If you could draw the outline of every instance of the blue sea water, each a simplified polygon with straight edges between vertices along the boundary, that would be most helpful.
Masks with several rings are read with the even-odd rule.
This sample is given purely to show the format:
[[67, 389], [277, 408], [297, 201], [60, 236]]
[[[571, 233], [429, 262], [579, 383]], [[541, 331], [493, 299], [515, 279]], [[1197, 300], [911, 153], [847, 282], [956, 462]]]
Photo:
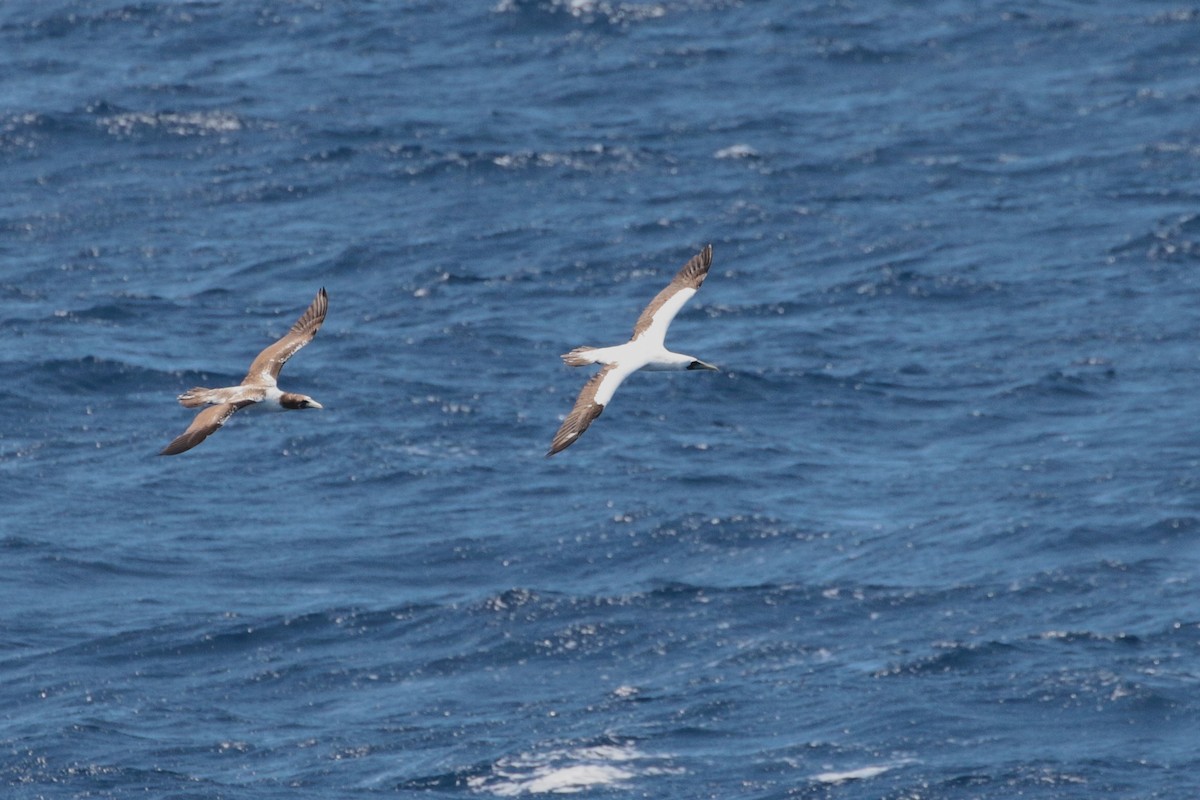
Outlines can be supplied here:
[[[345, 0], [11, 0], [0, 6], [0, 773], [9, 798], [639, 797], [652, 798], [1197, 798], [1200, 783], [1200, 10], [1181, 2], [809, 0], [528, 0], [372, 2]], [[675, 321], [667, 345], [720, 365], [721, 373], [634, 374], [579, 443], [550, 460], [542, 454], [587, 375], [558, 361], [573, 346], [624, 341], [641, 307], [707, 242], [716, 254], [707, 283]], [[174, 396], [190, 386], [236, 384], [256, 352], [289, 327], [323, 285], [331, 311], [317, 339], [288, 363], [281, 385], [317, 397], [325, 411], [238, 416], [197, 449], [169, 459], [155, 454], [191, 421]]]

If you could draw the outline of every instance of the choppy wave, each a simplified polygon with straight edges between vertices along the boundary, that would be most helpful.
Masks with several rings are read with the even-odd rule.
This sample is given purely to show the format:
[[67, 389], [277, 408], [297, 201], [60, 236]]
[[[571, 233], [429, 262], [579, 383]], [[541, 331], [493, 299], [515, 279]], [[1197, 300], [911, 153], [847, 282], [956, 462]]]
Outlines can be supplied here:
[[547, 794], [571, 794], [602, 789], [614, 790], [629, 789], [634, 782], [652, 786], [655, 776], [682, 774], [683, 770], [673, 766], [669, 756], [648, 754], [639, 749], [634, 741], [602, 740], [594, 743], [576, 744], [554, 744], [515, 756], [502, 758], [489, 766], [484, 773], [467, 776], [467, 785], [473, 791], [501, 797]]
[[663, 18], [669, 13], [668, 5], [658, 2], [613, 2], [609, 0], [501, 0], [492, 8], [495, 14], [521, 14], [524, 18], [541, 17], [552, 19], [559, 16], [587, 24], [600, 23], [617, 26], [621, 26]]
[[244, 122], [233, 113], [222, 111], [158, 111], [154, 112], [138, 111], [124, 111], [98, 116], [97, 122], [108, 134], [119, 137], [130, 137], [146, 132], [158, 132], [181, 137], [231, 134], [242, 131], [245, 126]]
[[[385, 794], [785, 797], [1186, 797], [1178, 776], [1196, 773], [1197, 533], [1197, 152], [1191, 11], [1073, 3], [996, 6], [640, 0], [495, 0], [491, 3], [141, 2], [6, 5], [0, 29], [7, 106], [0, 114], [0, 362], [0, 554], [0, 700], [5, 716], [0, 774], [19, 795], [299, 798]], [[668, 345], [720, 365], [722, 373], [631, 376], [583, 441], [548, 461], [544, 447], [590, 371], [566, 369], [556, 355], [577, 344], [615, 342], [697, 246], [715, 247], [714, 271], [672, 325]], [[188, 385], [233, 383], [322, 285], [331, 311], [317, 339], [287, 364], [279, 385], [318, 397], [325, 412], [241, 416], [184, 457], [155, 455], [193, 417], [173, 397]]]
[[873, 766], [867, 766], [850, 769], [834, 770], [818, 773], [811, 777], [814, 782], [822, 784], [840, 784], [850, 781], [869, 780], [890, 771], [893, 767], [889, 765], [877, 765]]

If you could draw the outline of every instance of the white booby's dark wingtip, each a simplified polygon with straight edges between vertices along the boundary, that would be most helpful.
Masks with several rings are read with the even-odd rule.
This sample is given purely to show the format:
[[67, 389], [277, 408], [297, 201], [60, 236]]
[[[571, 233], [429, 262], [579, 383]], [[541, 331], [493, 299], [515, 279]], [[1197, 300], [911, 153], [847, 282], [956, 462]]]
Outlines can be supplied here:
[[[682, 266], [667, 286], [658, 293], [643, 310], [635, 323], [632, 339], [637, 339], [655, 324], [664, 336], [666, 328], [680, 308], [702, 285], [711, 267], [712, 259], [712, 246], [709, 244]], [[672, 303], [664, 319], [657, 319], [659, 311], [681, 291], [692, 290], [682, 299]]]
[[[566, 417], [554, 437], [546, 457], [552, 456], [573, 444], [587, 429], [593, 421], [601, 415], [611, 391], [607, 391], [603, 402], [597, 402], [597, 396], [601, 386], [608, 377], [614, 373], [615, 366], [609, 363], [591, 377], [581, 390], [571, 411]], [[624, 377], [619, 372], [614, 375], [615, 382], [609, 388], [613, 391]]]

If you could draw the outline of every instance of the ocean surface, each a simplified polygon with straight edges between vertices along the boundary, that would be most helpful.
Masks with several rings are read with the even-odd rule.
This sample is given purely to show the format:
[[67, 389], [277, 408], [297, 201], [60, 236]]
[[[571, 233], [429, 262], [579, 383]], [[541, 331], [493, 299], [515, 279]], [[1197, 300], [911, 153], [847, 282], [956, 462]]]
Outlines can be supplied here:
[[[143, 0], [7, 0], [0, 16], [0, 797], [268, 800], [391, 797], [803, 798], [841, 799], [1180, 798], [1200, 797], [1200, 8], [1185, 2], [810, 0]], [[550, 460], [543, 453], [591, 370], [564, 367], [560, 352], [625, 341], [642, 306], [707, 242], [715, 249], [708, 282], [676, 318], [666, 344], [721, 367], [721, 372], [635, 373], [578, 443]], [[324, 411], [238, 415], [194, 451], [156, 456], [193, 418], [174, 398], [189, 387], [237, 384], [258, 350], [283, 334], [324, 286], [330, 313], [316, 340], [287, 364], [280, 385], [316, 397]]]

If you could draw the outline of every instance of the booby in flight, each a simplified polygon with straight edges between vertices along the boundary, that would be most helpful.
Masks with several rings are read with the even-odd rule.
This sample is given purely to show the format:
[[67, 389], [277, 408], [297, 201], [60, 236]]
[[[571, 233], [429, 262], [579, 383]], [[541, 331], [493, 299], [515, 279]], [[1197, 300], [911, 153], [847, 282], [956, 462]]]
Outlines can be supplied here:
[[711, 267], [712, 249], [711, 243], [685, 264], [666, 288], [659, 292], [643, 311], [635, 324], [631, 340], [624, 344], [605, 348], [578, 347], [561, 357], [568, 366], [582, 366], [595, 363], [604, 364], [603, 368], [585, 384], [574, 406], [553, 438], [547, 457], [554, 455], [574, 443], [601, 413], [623, 380], [637, 370], [665, 371], [670, 370], [714, 370], [718, 368], [692, 356], [671, 352], [664, 347], [665, 336], [670, 323], [682, 307], [696, 292], [704, 281]]
[[299, 350], [312, 340], [324, 321], [328, 306], [326, 290], [322, 288], [306, 311], [283, 337], [260, 352], [251, 365], [246, 376], [238, 386], [213, 389], [196, 387], [179, 396], [178, 401], [186, 407], [210, 406], [197, 414], [188, 428], [161, 451], [160, 455], [172, 455], [184, 452], [196, 446], [219, 428], [237, 411], [248, 406], [259, 404], [266, 408], [285, 410], [312, 408], [321, 409], [322, 405], [307, 395], [281, 391], [277, 386], [277, 379], [284, 364]]

